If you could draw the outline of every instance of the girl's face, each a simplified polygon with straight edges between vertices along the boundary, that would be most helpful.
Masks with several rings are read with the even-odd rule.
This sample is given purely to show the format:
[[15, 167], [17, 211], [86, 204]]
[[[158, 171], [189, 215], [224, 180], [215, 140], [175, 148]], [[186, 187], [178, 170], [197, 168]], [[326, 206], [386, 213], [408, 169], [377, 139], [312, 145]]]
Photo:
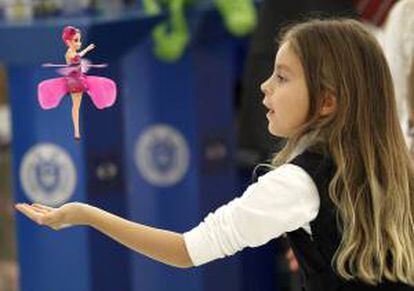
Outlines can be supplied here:
[[81, 48], [82, 43], [81, 42], [81, 37], [80, 33], [76, 33], [71, 40], [68, 41], [68, 45], [70, 48], [71, 49], [77, 51]]
[[277, 54], [273, 73], [261, 86], [261, 90], [264, 94], [263, 104], [268, 109], [267, 118], [269, 123], [267, 128], [272, 135], [289, 138], [298, 127], [305, 123], [309, 109], [309, 96], [304, 73], [301, 63], [298, 57], [289, 46], [289, 42], [285, 42], [280, 48]]

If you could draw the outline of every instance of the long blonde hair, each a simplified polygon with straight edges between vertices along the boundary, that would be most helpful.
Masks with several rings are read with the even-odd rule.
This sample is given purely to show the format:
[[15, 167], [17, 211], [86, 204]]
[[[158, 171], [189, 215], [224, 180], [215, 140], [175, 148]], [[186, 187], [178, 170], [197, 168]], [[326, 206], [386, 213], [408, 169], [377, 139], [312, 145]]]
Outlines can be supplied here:
[[[373, 36], [357, 21], [349, 19], [331, 19], [329, 20], [313, 20], [292, 26], [282, 34], [281, 42], [287, 42], [299, 58], [304, 70], [310, 98], [310, 109], [307, 121], [288, 141], [284, 148], [273, 158], [273, 164], [277, 166], [286, 162], [300, 139], [308, 132], [318, 132], [319, 148], [330, 154], [336, 165], [336, 172], [329, 186], [329, 196], [338, 209], [338, 220], [342, 233], [342, 240], [332, 262], [338, 274], [347, 280], [356, 279], [375, 285], [386, 279], [414, 285], [414, 171], [397, 116], [393, 84], [387, 63], [379, 45]], [[323, 98], [327, 93], [336, 97], [337, 107], [334, 113], [322, 119], [319, 114]]]

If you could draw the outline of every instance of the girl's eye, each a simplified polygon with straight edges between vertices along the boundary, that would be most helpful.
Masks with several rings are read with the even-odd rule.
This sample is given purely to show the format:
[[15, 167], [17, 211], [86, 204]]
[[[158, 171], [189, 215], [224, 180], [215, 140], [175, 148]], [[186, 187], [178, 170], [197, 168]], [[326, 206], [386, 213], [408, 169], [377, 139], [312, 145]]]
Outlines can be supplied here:
[[287, 79], [283, 76], [279, 74], [277, 74], [277, 77], [276, 75], [278, 82], [280, 82], [281, 83], [286, 82]]

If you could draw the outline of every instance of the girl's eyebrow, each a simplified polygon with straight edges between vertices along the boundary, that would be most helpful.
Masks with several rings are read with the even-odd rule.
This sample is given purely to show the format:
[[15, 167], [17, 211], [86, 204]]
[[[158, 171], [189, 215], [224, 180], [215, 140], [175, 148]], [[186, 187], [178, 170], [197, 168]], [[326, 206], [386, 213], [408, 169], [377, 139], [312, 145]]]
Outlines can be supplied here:
[[276, 65], [276, 69], [279, 70], [285, 71], [289, 73], [292, 73], [292, 70], [289, 68], [290, 67], [284, 64], [279, 64], [281, 63], [277, 64]]

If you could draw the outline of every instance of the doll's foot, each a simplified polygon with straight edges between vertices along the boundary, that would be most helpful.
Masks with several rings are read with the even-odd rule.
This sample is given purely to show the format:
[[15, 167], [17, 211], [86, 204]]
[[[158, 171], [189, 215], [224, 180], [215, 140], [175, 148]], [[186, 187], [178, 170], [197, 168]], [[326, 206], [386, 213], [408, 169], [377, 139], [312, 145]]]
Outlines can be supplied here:
[[80, 140], [81, 139], [80, 136], [74, 136], [74, 140], [78, 143]]

